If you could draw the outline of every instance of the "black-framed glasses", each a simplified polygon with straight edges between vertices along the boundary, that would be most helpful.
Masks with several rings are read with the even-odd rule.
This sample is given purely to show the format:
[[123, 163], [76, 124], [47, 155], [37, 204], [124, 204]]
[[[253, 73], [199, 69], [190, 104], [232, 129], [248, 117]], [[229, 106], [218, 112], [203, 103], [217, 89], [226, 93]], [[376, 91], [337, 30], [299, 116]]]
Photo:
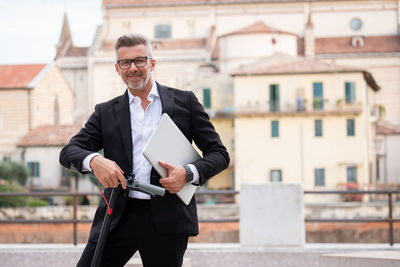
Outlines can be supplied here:
[[137, 57], [133, 59], [122, 59], [117, 61], [118, 66], [122, 69], [129, 69], [133, 61], [136, 67], [143, 67], [147, 65], [147, 60], [152, 58], [150, 57], [144, 56], [146, 57]]

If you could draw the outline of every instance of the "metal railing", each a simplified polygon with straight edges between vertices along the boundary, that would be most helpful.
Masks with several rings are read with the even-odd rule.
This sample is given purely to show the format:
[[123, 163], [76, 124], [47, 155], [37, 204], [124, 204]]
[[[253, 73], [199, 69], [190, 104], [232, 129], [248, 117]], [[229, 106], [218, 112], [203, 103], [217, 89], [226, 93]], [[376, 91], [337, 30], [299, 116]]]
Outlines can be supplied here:
[[400, 194], [400, 190], [392, 190], [387, 190], [336, 190], [304, 191], [304, 194], [333, 194], [348, 195], [379, 194], [383, 194], [388, 195], [388, 218], [356, 218], [352, 219], [328, 218], [320, 219], [322, 218], [306, 218], [305, 221], [307, 223], [321, 223], [332, 222], [342, 223], [373, 222], [381, 222], [388, 223], [389, 244], [393, 247], [394, 241], [393, 234], [394, 236], [393, 223], [396, 222], [400, 222], [400, 219], [393, 218], [393, 194]]
[[[0, 224], [11, 224], [15, 223], [30, 224], [53, 223], [73, 223], [73, 244], [77, 245], [77, 229], [78, 223], [89, 223], [93, 221], [89, 219], [77, 219], [78, 203], [78, 198], [81, 196], [100, 196], [100, 194], [96, 192], [72, 192], [0, 192], [0, 197], [64, 197], [72, 196], [73, 199], [72, 204], [73, 214], [72, 219], [42, 219], [38, 220], [14, 219], [0, 220]], [[394, 233], [393, 224], [396, 222], [400, 222], [400, 219], [393, 218], [393, 194], [400, 194], [400, 190], [380, 190], [354, 191], [333, 190], [331, 191], [304, 191], [304, 194], [338, 194], [342, 195], [355, 194], [359, 195], [366, 194], [384, 194], [388, 195], [388, 218], [363, 218], [349, 219], [327, 218], [306, 218], [305, 223], [320, 223], [335, 222], [342, 223], [371, 222], [381, 222], [388, 223], [389, 231], [389, 242], [391, 246], [395, 242], [393, 237]], [[219, 202], [223, 202], [224, 197], [231, 197], [229, 201], [234, 201], [234, 196], [239, 194], [239, 191], [229, 190], [205, 190], [196, 192], [196, 198], [201, 198], [202, 196], [209, 195], [219, 198]], [[215, 223], [228, 222], [239, 222], [239, 219], [231, 218], [226, 219], [199, 219], [199, 222]]]

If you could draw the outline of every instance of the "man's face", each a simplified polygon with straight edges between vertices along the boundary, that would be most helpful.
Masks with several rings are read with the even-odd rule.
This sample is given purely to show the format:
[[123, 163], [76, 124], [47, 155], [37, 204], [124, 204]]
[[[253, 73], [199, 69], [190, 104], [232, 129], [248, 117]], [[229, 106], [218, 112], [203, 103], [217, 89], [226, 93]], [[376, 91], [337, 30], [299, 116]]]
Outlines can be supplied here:
[[[124, 82], [130, 89], [137, 90], [143, 90], [147, 89], [150, 90], [152, 85], [151, 74], [155, 66], [155, 59], [148, 59], [146, 65], [142, 67], [138, 67], [132, 62], [128, 69], [121, 69], [116, 63], [115, 66], [116, 70], [121, 77]], [[120, 47], [117, 51], [117, 60], [130, 59], [134, 59], [138, 57], [144, 57], [148, 56], [147, 51], [145, 45], [136, 45], [138, 46], [126, 47]]]

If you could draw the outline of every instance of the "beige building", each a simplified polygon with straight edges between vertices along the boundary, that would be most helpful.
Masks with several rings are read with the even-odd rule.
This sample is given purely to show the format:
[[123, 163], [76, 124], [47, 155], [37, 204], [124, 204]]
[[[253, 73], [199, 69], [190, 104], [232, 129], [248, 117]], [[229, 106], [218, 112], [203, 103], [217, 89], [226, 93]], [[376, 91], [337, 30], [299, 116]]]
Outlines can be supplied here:
[[0, 156], [3, 158], [9, 158], [15, 160], [20, 160], [16, 145], [20, 138], [36, 127], [51, 124], [69, 124], [73, 122], [74, 96], [63, 76], [59, 68], [53, 64], [34, 64], [30, 65], [4, 65], [0, 66]]
[[[332, 143], [321, 141], [325, 150], [335, 158], [343, 154], [335, 149], [356, 139], [352, 147], [361, 151], [346, 155], [338, 167], [323, 167], [325, 160], [313, 169], [325, 169], [326, 185], [336, 185], [340, 181], [346, 181], [348, 172], [357, 175], [357, 180], [364, 184], [384, 181], [376, 178], [376, 173], [382, 173], [383, 169], [376, 171], [374, 166], [381, 168], [382, 164], [377, 164], [375, 130], [370, 132], [373, 117], [397, 127], [400, 123], [400, 44], [399, 40], [400, 18], [400, 0], [351, 0], [347, 1], [335, 0], [302, 1], [248, 0], [241, 1], [229, 0], [204, 1], [186, 0], [157, 0], [145, 1], [123, 0], [104, 0], [102, 5], [103, 13], [103, 24], [99, 26], [86, 57], [72, 57], [74, 48], [65, 22], [58, 47], [57, 61], [77, 96], [75, 111], [75, 118], [87, 117], [93, 110], [94, 105], [120, 94], [126, 89], [115, 71], [113, 46], [117, 37], [125, 33], [136, 32], [144, 34], [152, 39], [157, 66], [153, 75], [156, 80], [167, 85], [194, 91], [209, 113], [233, 158], [230, 168], [224, 178], [212, 180], [214, 188], [238, 186], [243, 179], [270, 179], [263, 163], [251, 168], [242, 161], [247, 155], [239, 155], [237, 149], [244, 138], [238, 133], [260, 134], [259, 138], [264, 138], [262, 131], [266, 121], [243, 116], [240, 104], [269, 112], [268, 88], [257, 90], [248, 104], [237, 99], [238, 81], [246, 80], [248, 91], [254, 83], [260, 82], [259, 76], [241, 77], [235, 75], [235, 84], [230, 74], [242, 65], [251, 64], [262, 58], [268, 58], [279, 53], [294, 57], [306, 57], [315, 66], [330, 66], [334, 70], [339, 68], [340, 72], [307, 72], [300, 75], [301, 70], [291, 73], [269, 73], [266, 82], [279, 81], [282, 87], [280, 108], [296, 109], [299, 103], [310, 109], [313, 104], [312, 83], [324, 83], [324, 97], [322, 101], [327, 108], [336, 110], [331, 114], [328, 110], [312, 115], [291, 115], [282, 122], [282, 132], [286, 124], [298, 131], [311, 128], [320, 115], [325, 136], [317, 140], [327, 139], [337, 128], [338, 132]], [[308, 181], [307, 187], [312, 186], [314, 173], [305, 162], [281, 174], [282, 181]], [[356, 85], [356, 103], [346, 104], [342, 86], [347, 82]], [[351, 120], [353, 116], [356, 138], [349, 138], [341, 133], [347, 129], [339, 121]], [[267, 150], [292, 151], [285, 141], [268, 143]], [[310, 160], [321, 148], [307, 148], [304, 160]], [[246, 131], [247, 123], [256, 123], [260, 123], [257, 133]], [[372, 88], [382, 88], [371, 94], [359, 88], [367, 88], [364, 76]], [[71, 85], [76, 77], [85, 76], [87, 71], [87, 80]], [[253, 168], [258, 177], [242, 177]], [[390, 153], [394, 160], [400, 157], [395, 151]], [[286, 95], [286, 87], [290, 88], [290, 97]], [[372, 116], [366, 115], [372, 108]], [[347, 66], [345, 71], [338, 66]]]
[[399, 189], [400, 181], [400, 170], [398, 154], [400, 150], [400, 126], [395, 126], [388, 123], [380, 122], [377, 125], [377, 129], [376, 133], [377, 137], [376, 141], [377, 153], [377, 159], [376, 163], [378, 167], [377, 178], [379, 184], [384, 185], [395, 186]]
[[242, 183], [284, 182], [293, 183], [302, 183], [305, 190], [344, 188], [345, 183], [358, 183], [361, 187], [374, 183], [374, 121], [378, 118], [370, 116], [375, 96], [375, 91], [379, 90], [371, 76], [359, 69], [321, 63], [311, 59], [280, 54], [275, 54], [248, 65], [243, 66], [232, 73], [234, 78], [235, 136], [235, 174], [237, 178], [237, 190]]
[[[76, 124], [74, 125], [50, 125], [40, 126], [32, 130], [21, 138], [17, 145], [22, 156], [24, 162], [28, 167], [30, 174], [27, 184], [28, 187], [44, 190], [53, 190], [62, 188], [65, 189], [70, 189], [72, 183], [69, 172], [59, 164], [59, 155], [62, 147], [69, 143], [70, 138], [80, 130], [81, 126], [82, 125]], [[90, 186], [90, 181], [87, 179], [80, 179], [80, 183], [79, 188], [89, 191], [94, 186]]]

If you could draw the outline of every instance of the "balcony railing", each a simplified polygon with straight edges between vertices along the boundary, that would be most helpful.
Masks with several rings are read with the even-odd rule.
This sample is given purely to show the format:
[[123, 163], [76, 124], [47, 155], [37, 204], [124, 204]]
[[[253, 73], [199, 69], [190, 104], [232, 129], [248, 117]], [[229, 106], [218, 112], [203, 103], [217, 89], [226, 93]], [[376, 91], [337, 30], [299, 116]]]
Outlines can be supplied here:
[[249, 116], [317, 116], [340, 115], [358, 115], [362, 113], [363, 109], [361, 103], [339, 103], [334, 104], [329, 102], [324, 104], [323, 108], [319, 109], [313, 108], [313, 105], [301, 102], [302, 103], [288, 102], [278, 109], [276, 108], [276, 104], [272, 103], [255, 101], [253, 102], [249, 102], [245, 105], [235, 107], [235, 115], [244, 117]]

